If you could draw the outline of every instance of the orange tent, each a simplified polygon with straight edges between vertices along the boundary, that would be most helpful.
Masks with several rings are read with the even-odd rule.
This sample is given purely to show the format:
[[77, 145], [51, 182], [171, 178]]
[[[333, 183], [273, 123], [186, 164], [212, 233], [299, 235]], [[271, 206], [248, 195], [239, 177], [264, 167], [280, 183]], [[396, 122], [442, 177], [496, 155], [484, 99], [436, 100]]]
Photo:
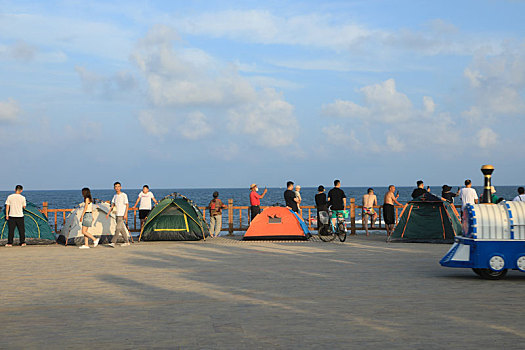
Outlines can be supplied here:
[[243, 240], [249, 240], [276, 239], [299, 239], [306, 240], [311, 236], [305, 223], [295, 212], [285, 207], [268, 207], [261, 213], [257, 215], [251, 223], [249, 228], [245, 234]]

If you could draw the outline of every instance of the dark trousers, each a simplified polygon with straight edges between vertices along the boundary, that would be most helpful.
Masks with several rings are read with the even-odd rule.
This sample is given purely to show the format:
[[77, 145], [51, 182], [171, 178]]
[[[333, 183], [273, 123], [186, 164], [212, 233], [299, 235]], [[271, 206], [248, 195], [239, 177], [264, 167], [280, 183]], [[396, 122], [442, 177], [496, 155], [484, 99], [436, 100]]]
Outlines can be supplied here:
[[260, 207], [261, 206], [250, 206], [250, 221], [254, 221], [253, 220], [257, 214], [258, 215], [261, 212]]
[[25, 242], [25, 232], [24, 217], [9, 217], [8, 224], [8, 244], [13, 244], [14, 236], [15, 232], [15, 228], [19, 228], [18, 229], [20, 240], [20, 244], [26, 243]]

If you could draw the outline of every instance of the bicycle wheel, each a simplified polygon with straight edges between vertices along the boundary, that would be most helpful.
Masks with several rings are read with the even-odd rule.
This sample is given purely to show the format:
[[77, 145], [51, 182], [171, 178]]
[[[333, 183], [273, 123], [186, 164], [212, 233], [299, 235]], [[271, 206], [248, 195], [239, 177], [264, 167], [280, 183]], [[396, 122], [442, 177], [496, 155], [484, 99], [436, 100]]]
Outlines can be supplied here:
[[319, 228], [318, 235], [319, 237], [322, 241], [327, 242], [333, 241], [335, 238], [335, 234], [329, 231], [328, 226], [329, 225], [323, 225]]
[[345, 228], [344, 223], [339, 223], [337, 229], [338, 236], [340, 241], [343, 242], [345, 241], [347, 236]]

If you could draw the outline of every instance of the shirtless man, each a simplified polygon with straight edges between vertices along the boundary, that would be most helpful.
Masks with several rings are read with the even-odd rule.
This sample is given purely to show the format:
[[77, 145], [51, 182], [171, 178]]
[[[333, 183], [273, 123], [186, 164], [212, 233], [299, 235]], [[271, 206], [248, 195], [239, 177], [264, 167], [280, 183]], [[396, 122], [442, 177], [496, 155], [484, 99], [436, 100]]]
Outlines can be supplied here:
[[388, 192], [384, 195], [383, 213], [387, 231], [387, 242], [389, 242], [394, 229], [395, 223], [395, 212], [394, 203], [401, 205], [397, 200], [399, 194], [395, 195], [395, 186], [390, 184]]
[[367, 194], [363, 195], [362, 201], [363, 209], [363, 215], [362, 213], [363, 222], [366, 232], [366, 236], [369, 236], [368, 227], [368, 216], [372, 217], [371, 218], [371, 224], [370, 228], [374, 230], [374, 223], [378, 216], [373, 207], [377, 205], [377, 198], [372, 188], [368, 188]]

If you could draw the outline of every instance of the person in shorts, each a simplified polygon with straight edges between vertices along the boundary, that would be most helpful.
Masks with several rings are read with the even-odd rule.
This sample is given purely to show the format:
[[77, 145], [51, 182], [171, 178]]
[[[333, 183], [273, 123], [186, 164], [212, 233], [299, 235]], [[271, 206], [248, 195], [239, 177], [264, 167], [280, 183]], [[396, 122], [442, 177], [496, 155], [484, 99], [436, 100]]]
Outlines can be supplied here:
[[368, 227], [368, 217], [372, 218], [371, 219], [371, 224], [370, 228], [374, 230], [374, 223], [378, 216], [374, 209], [374, 206], [377, 206], [377, 198], [372, 187], [367, 190], [367, 194], [363, 195], [362, 202], [363, 209], [362, 218], [366, 233], [366, 236], [369, 236]]
[[322, 211], [328, 212], [328, 204], [324, 186], [320, 185], [319, 187], [318, 185], [318, 192], [315, 196], [315, 203], [317, 211], [317, 227], [318, 231], [321, 225], [320, 214], [318, 214]]
[[88, 233], [88, 229], [92, 226], [93, 220], [93, 215], [92, 217], [93, 209], [93, 201], [91, 193], [89, 188], [83, 188], [82, 193], [84, 200], [84, 207], [80, 218], [80, 222], [82, 226], [82, 233], [84, 236], [84, 244], [79, 247], [81, 249], [89, 249], [89, 239], [92, 239], [94, 243], [94, 247], [97, 247], [99, 242], [100, 238], [95, 238], [92, 234]]
[[327, 199], [332, 211], [332, 223], [335, 225], [336, 218], [338, 213], [344, 213], [346, 206], [346, 196], [343, 190], [340, 188], [341, 186], [340, 180], [336, 179], [334, 182], [334, 187], [328, 193]]
[[399, 193], [395, 196], [395, 189], [396, 189], [394, 185], [390, 185], [387, 192], [384, 197], [383, 214], [387, 232], [387, 242], [389, 242], [391, 238], [392, 232], [393, 234], [396, 219], [394, 203], [398, 205], [402, 205], [397, 200], [399, 197]]
[[141, 227], [141, 231], [144, 224], [152, 208], [151, 200], [157, 205], [158, 203], [153, 194], [149, 189], [149, 185], [144, 185], [142, 190], [139, 194], [136, 202], [133, 208], [136, 208], [140, 201], [139, 210], [139, 216]]
[[20, 194], [23, 192], [23, 185], [16, 185], [15, 189], [15, 193], [8, 196], [5, 203], [6, 207], [5, 211], [6, 215], [6, 220], [8, 223], [8, 241], [5, 247], [12, 247], [14, 239], [15, 229], [18, 228], [20, 246], [26, 246], [25, 235], [24, 210], [26, 206], [26, 201], [25, 197]]

